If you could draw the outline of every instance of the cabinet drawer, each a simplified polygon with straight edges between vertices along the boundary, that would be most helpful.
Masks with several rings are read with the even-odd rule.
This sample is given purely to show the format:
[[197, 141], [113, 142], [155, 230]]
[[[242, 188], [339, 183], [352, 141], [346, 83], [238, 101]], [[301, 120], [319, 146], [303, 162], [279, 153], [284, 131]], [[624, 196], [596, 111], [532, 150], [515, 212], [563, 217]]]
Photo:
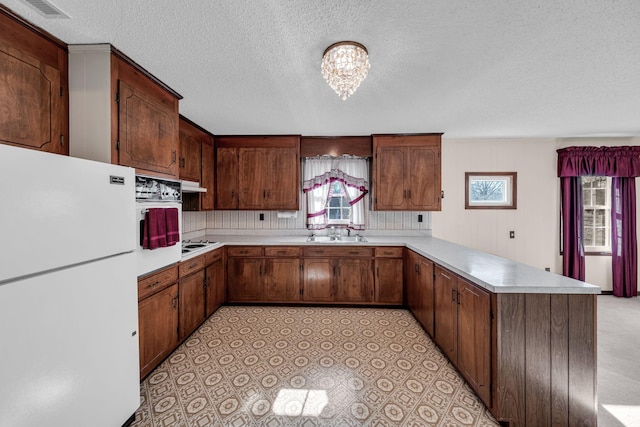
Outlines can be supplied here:
[[176, 282], [178, 278], [178, 270], [177, 266], [173, 266], [159, 272], [151, 274], [142, 278], [138, 279], [138, 300], [140, 301], [147, 297], [152, 295], [159, 291]]
[[239, 246], [237, 247], [228, 247], [227, 252], [228, 256], [232, 257], [235, 256], [254, 257], [258, 257], [262, 256], [262, 247], [258, 246], [249, 246], [245, 247]]
[[273, 247], [264, 247], [264, 255], [271, 257], [298, 257], [300, 254], [300, 247], [292, 247], [277, 246]]
[[357, 257], [373, 257], [373, 249], [366, 247], [346, 247], [324, 246], [317, 246], [315, 247], [308, 247], [304, 248], [304, 256], [307, 257]]
[[204, 253], [205, 259], [205, 265], [209, 265], [221, 259], [223, 254], [223, 250], [222, 248], [210, 251], [205, 254]]
[[403, 255], [403, 248], [401, 247], [379, 247], [375, 249], [375, 256], [378, 257], [386, 257], [401, 258]]
[[179, 275], [181, 278], [186, 276], [189, 274], [202, 269], [205, 267], [205, 259], [204, 255], [200, 255], [200, 256], [190, 259], [179, 264]]

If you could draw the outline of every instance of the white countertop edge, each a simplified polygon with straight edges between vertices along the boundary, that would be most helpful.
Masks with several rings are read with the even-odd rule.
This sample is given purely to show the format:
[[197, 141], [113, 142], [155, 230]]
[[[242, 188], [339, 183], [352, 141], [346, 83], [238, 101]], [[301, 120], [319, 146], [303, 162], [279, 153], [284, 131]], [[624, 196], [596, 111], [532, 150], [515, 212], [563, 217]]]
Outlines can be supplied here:
[[445, 268], [493, 293], [558, 294], [600, 294], [602, 289], [598, 286], [541, 270], [531, 266], [425, 235], [411, 236], [379, 236], [365, 235], [369, 242], [332, 244], [328, 243], [306, 242], [307, 235], [236, 235], [209, 234], [199, 237], [219, 242], [201, 251], [195, 251], [185, 255], [181, 260], [184, 261], [212, 250], [229, 245], [242, 245], [253, 246], [268, 245], [333, 246], [401, 246], [406, 247], [431, 260]]

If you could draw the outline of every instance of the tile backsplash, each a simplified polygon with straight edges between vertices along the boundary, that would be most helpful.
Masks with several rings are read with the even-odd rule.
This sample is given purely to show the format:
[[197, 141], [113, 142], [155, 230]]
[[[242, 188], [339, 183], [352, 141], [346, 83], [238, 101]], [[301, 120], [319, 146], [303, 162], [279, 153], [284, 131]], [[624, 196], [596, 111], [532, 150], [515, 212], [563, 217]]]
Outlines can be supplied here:
[[[305, 211], [297, 211], [297, 218], [278, 218], [277, 211], [225, 211], [183, 212], [183, 233], [189, 233], [203, 231], [210, 233], [214, 230], [227, 229], [250, 230], [306, 230]], [[366, 223], [367, 228], [366, 232], [375, 233], [376, 230], [420, 230], [427, 231], [431, 230], [431, 212], [413, 212], [369, 211]], [[423, 222], [418, 222], [418, 215], [423, 215]], [[260, 220], [260, 214], [264, 214], [264, 220]]]

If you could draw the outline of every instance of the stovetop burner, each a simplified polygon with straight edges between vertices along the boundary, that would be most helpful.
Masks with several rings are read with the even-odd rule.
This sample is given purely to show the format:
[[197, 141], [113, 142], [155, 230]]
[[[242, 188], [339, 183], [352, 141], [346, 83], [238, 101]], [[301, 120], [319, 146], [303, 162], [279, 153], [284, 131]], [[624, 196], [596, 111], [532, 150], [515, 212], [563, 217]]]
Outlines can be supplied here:
[[192, 242], [191, 240], [182, 240], [182, 255], [193, 253], [204, 249], [218, 242], [212, 242], [208, 240], [200, 240], [196, 242]]

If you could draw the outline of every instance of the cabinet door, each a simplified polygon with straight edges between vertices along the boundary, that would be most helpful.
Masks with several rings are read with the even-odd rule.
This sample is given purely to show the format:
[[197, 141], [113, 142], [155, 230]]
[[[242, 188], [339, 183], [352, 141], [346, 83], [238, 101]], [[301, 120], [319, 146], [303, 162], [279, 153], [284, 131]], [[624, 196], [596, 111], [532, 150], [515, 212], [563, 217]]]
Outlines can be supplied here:
[[183, 339], [193, 332], [205, 319], [205, 273], [203, 269], [179, 280], [179, 309], [180, 339]]
[[378, 303], [399, 304], [403, 303], [403, 263], [402, 259], [375, 259], [375, 296], [374, 301]]
[[194, 135], [193, 134], [194, 130], [189, 127], [185, 128], [186, 125], [181, 120], [179, 136], [180, 144], [179, 177], [184, 180], [200, 182], [201, 178], [201, 140]]
[[434, 308], [435, 303], [434, 286], [434, 263], [421, 256], [417, 256], [416, 262], [418, 266], [417, 273], [417, 286], [419, 291], [420, 305], [420, 320], [428, 334], [432, 337], [434, 337]]
[[490, 358], [491, 354], [490, 339], [491, 334], [490, 303], [490, 295], [486, 292], [462, 279], [458, 279], [459, 304], [458, 309], [458, 358], [457, 367], [483, 401], [490, 407], [490, 369], [491, 363]]
[[214, 312], [224, 303], [225, 299], [224, 263], [223, 263], [222, 256], [211, 264], [207, 266], [205, 270], [206, 282], [206, 296], [205, 294], [206, 308], [205, 315], [207, 318]]
[[331, 302], [334, 300], [333, 279], [334, 270], [332, 259], [305, 259], [303, 273], [303, 300], [311, 302]]
[[388, 146], [377, 147], [375, 162], [375, 173], [376, 179], [374, 193], [374, 210], [396, 210], [405, 209], [405, 199], [408, 189], [405, 185], [404, 173], [405, 161], [404, 147]]
[[177, 100], [175, 110], [171, 110], [153, 97], [148, 95], [142, 90], [120, 80], [119, 85], [119, 125], [118, 129], [119, 141], [119, 164], [149, 171], [156, 172], [174, 177], [178, 176], [177, 159], [177, 154], [179, 134], [178, 125]]
[[337, 301], [344, 302], [371, 302], [373, 298], [371, 286], [373, 282], [372, 278], [371, 261], [363, 259], [343, 259], [334, 260], [335, 269], [334, 278], [336, 286], [337, 296]]
[[295, 210], [299, 210], [298, 196], [299, 198], [299, 181], [298, 176], [299, 160], [297, 150], [292, 148], [271, 148], [269, 151], [269, 161], [270, 169], [266, 178], [270, 181], [267, 186], [267, 207], [270, 209]]
[[439, 347], [449, 358], [455, 365], [457, 361], [457, 277], [446, 270], [436, 265], [435, 268], [435, 340]]
[[200, 193], [200, 210], [214, 210], [215, 181], [214, 158], [214, 144], [212, 136], [208, 138], [202, 141], [201, 148], [201, 186], [208, 190], [204, 193]]
[[60, 71], [21, 51], [0, 42], [0, 97], [2, 104], [0, 116], [0, 142], [18, 146], [56, 153], [66, 154], [68, 150], [66, 145], [61, 144], [63, 133], [63, 98]]
[[263, 260], [254, 258], [229, 258], [227, 276], [228, 274], [227, 287], [227, 293], [229, 301], [243, 301], [256, 302], [260, 301], [261, 295], [261, 280], [263, 265]]
[[271, 179], [270, 175], [269, 158], [268, 150], [260, 148], [239, 148], [239, 173], [238, 177], [239, 187], [239, 194], [238, 209], [266, 209], [265, 200], [267, 197], [267, 180]]
[[230, 148], [222, 147], [217, 149], [216, 170], [216, 183], [215, 204], [217, 209], [238, 209], [238, 148]]
[[406, 209], [414, 211], [417, 210], [440, 210], [441, 189], [440, 182], [440, 153], [439, 146], [433, 145], [428, 145], [421, 147], [406, 147], [406, 178], [407, 186]]
[[299, 301], [300, 297], [300, 260], [288, 258], [265, 259], [263, 279], [263, 298], [267, 301], [275, 301], [288, 302]]
[[420, 305], [420, 299], [418, 293], [417, 279], [418, 265], [418, 254], [408, 249], [406, 257], [404, 273], [405, 285], [405, 295], [406, 303], [408, 307], [417, 320], [420, 320], [418, 313]]
[[141, 379], [158, 365], [163, 358], [175, 348], [178, 342], [178, 285], [177, 283], [139, 302], [139, 334], [140, 356], [140, 373]]

